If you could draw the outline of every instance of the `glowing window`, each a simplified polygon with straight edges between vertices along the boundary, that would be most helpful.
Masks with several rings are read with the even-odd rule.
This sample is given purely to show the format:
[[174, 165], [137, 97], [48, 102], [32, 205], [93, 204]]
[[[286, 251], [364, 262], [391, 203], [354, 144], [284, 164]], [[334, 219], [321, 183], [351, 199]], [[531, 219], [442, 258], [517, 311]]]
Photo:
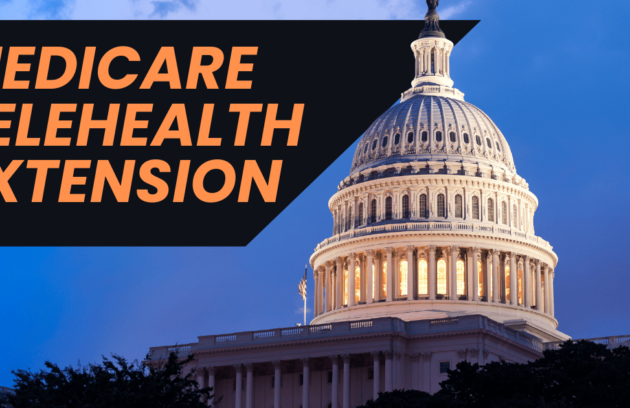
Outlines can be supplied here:
[[427, 198], [426, 194], [422, 194], [420, 195], [419, 204], [419, 215], [422, 219], [427, 217]]
[[477, 263], [478, 275], [478, 296], [483, 296], [485, 295], [484, 288], [484, 276], [482, 264], [479, 260]]
[[455, 217], [457, 218], [461, 218], [463, 217], [462, 202], [462, 196], [460, 195], [456, 195], [455, 200]]
[[392, 218], [392, 197], [387, 197], [386, 202], [386, 220], [391, 220]]
[[408, 274], [408, 263], [405, 259], [400, 262], [399, 269], [399, 281], [400, 287], [399, 285], [400, 295], [403, 296], [407, 296], [408, 292], [407, 282]]
[[507, 225], [507, 219], [508, 213], [507, 215], [508, 209], [507, 211], [507, 206], [506, 202], [502, 202], [502, 223], [505, 225]]
[[372, 298], [375, 298], [376, 296], [376, 286], [375, 277], [376, 273], [375, 269], [375, 265], [372, 265]]
[[382, 143], [382, 147], [385, 148], [387, 145], [388, 141], [388, 137], [386, 135], [383, 139]]
[[425, 259], [421, 259], [418, 264], [418, 295], [428, 295], [428, 265]]
[[446, 263], [444, 259], [440, 259], [437, 263], [437, 293], [439, 294], [446, 295], [447, 291], [447, 282], [446, 267]]
[[413, 143], [414, 138], [414, 134], [413, 132], [409, 132], [407, 136], [407, 139], [408, 143]]
[[494, 222], [494, 203], [492, 199], [490, 199], [492, 198], [488, 199], [488, 220], [492, 222]]
[[472, 199], [472, 210], [473, 214], [472, 215], [473, 219], [479, 220], [480, 219], [479, 204], [479, 198], [475, 196], [473, 196]]
[[355, 269], [355, 301], [356, 303], [360, 302], [360, 292], [361, 284], [360, 280], [361, 272], [360, 267], [357, 265]]
[[364, 214], [363, 203], [360, 203], [359, 205], [359, 209], [358, 224], [361, 225], [363, 224], [363, 218]]
[[385, 260], [382, 264], [381, 279], [381, 298], [384, 298], [383, 299], [387, 297], [387, 263]]
[[450, 141], [452, 142], [456, 142], [456, 133], [454, 132], [450, 132]]
[[424, 131], [423, 133], [422, 131], [422, 135], [421, 138], [422, 142], [426, 142], [428, 139], [428, 132]]
[[505, 289], [506, 299], [509, 299], [510, 295], [510, 267], [508, 263], [509, 262], [506, 262], [505, 271]]
[[440, 131], [436, 132], [436, 140], [437, 142], [441, 142], [442, 140], [442, 133], [443, 132]]
[[437, 198], [438, 200], [438, 205], [437, 203], [438, 209], [438, 217], [445, 217], [445, 198], [443, 194], [439, 194]]
[[517, 272], [517, 290], [518, 302], [519, 306], [524, 304], [523, 285], [523, 272], [520, 267]]
[[469, 142], [469, 135], [466, 133], [464, 133], [463, 137], [464, 139], [464, 141], [467, 145]]
[[409, 201], [409, 197], [408, 195], [404, 195], [402, 198], [402, 205], [403, 209], [402, 210], [404, 219], [409, 219], [410, 217]]
[[489, 291], [489, 296], [492, 297], [493, 295], [493, 265], [491, 261], [489, 264], [490, 271], [489, 276], [489, 282], [488, 289], [489, 287], [488, 293]]
[[457, 295], [464, 295], [465, 293], [465, 270], [464, 261], [459, 259], [456, 263], [457, 288]]
[[344, 292], [344, 305], [347, 305], [348, 303], [348, 273], [347, 269], [345, 270], [344, 271], [344, 280], [343, 284], [344, 288], [343, 294]]
[[400, 140], [400, 135], [398, 132], [395, 136], [395, 139], [394, 144], [397, 145], [399, 144]]
[[377, 203], [375, 199], [373, 199], [371, 205], [371, 223], [375, 223], [377, 220], [376, 214], [377, 212]]

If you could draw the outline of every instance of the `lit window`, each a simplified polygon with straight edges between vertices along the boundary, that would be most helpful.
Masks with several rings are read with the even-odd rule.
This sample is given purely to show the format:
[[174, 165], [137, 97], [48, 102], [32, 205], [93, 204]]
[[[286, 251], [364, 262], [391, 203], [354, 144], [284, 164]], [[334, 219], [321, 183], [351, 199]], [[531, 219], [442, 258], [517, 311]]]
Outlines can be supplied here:
[[356, 303], [360, 302], [360, 292], [361, 284], [360, 280], [361, 274], [360, 266], [358, 264], [355, 269], [355, 301]]
[[372, 265], [372, 298], [376, 298], [376, 286], [375, 277], [376, 273], [375, 269], [375, 265]]
[[426, 142], [428, 139], [428, 132], [424, 131], [422, 133], [422, 142]]
[[377, 212], [377, 203], [375, 199], [373, 199], [371, 205], [371, 223], [375, 223], [377, 220], [376, 214]]
[[438, 205], [437, 203], [438, 209], [438, 217], [445, 217], [445, 198], [443, 194], [439, 194], [437, 198], [438, 198]]
[[477, 263], [478, 275], [478, 296], [483, 296], [485, 295], [484, 288], [484, 276], [482, 264], [479, 260]]
[[419, 215], [422, 219], [427, 217], [427, 198], [426, 194], [422, 194], [420, 195], [419, 204]]
[[482, 145], [481, 139], [479, 135], [477, 135], [476, 138], [477, 145], [481, 146], [481, 143]]
[[388, 141], [388, 137], [386, 135], [383, 139], [382, 143], [382, 147], [385, 148], [387, 145]]
[[505, 271], [505, 289], [506, 299], [509, 299], [510, 297], [510, 267], [508, 262], [506, 262]]
[[473, 219], [479, 220], [480, 219], [479, 204], [479, 198], [475, 196], [473, 196], [472, 199], [472, 209], [473, 215], [472, 213]]
[[456, 136], [455, 132], [450, 132], [450, 141], [452, 142], [456, 142]]
[[359, 206], [359, 215], [358, 224], [361, 225], [363, 224], [363, 218], [364, 214], [363, 203], [360, 203]]
[[489, 291], [489, 296], [492, 297], [493, 295], [493, 265], [491, 261], [489, 265], [490, 270], [489, 277], [489, 288], [488, 293]]
[[392, 218], [392, 197], [387, 197], [386, 202], [386, 220], [391, 220]]
[[344, 296], [344, 305], [347, 305], [348, 303], [348, 273], [347, 269], [345, 270], [344, 271], [344, 292], [343, 290]]
[[455, 217], [457, 218], [461, 218], [463, 217], [462, 202], [462, 196], [460, 195], [456, 195], [455, 200]]
[[464, 133], [463, 137], [464, 139], [464, 141], [467, 145], [469, 142], [469, 135], [466, 133]]
[[450, 369], [450, 362], [440, 362], [440, 373], [443, 374], [447, 374]]
[[442, 133], [443, 132], [440, 131], [436, 132], [436, 140], [437, 142], [441, 142], [442, 140]]
[[400, 135], [398, 132], [395, 136], [395, 139], [394, 144], [397, 145], [399, 144], [400, 140]]
[[456, 263], [457, 286], [457, 295], [464, 295], [465, 293], [465, 273], [464, 269], [465, 269], [463, 260], [458, 260]]
[[442, 295], [446, 295], [447, 291], [447, 286], [446, 263], [444, 259], [440, 259], [437, 264], [437, 293]]
[[400, 296], [407, 296], [408, 292], [407, 287], [408, 263], [405, 259], [400, 262], [399, 268]]
[[408, 219], [410, 218], [409, 201], [409, 196], [407, 195], [402, 196], [403, 216], [404, 219]]
[[504, 225], [507, 225], [507, 215], [508, 209], [507, 211], [507, 206], [506, 202], [502, 202], [502, 221]]
[[381, 279], [381, 298], [384, 298], [383, 299], [387, 297], [387, 263], [385, 260], [382, 264]]
[[428, 266], [426, 260], [420, 259], [418, 266], [418, 295], [428, 295]]
[[413, 132], [409, 132], [407, 136], [408, 138], [408, 143], [413, 143], [414, 138], [414, 134]]
[[517, 272], [517, 290], [518, 302], [519, 306], [524, 304], [523, 283], [523, 272], [520, 266]]
[[492, 199], [490, 199], [492, 198], [488, 199], [488, 220], [492, 222], [494, 222], [494, 203]]

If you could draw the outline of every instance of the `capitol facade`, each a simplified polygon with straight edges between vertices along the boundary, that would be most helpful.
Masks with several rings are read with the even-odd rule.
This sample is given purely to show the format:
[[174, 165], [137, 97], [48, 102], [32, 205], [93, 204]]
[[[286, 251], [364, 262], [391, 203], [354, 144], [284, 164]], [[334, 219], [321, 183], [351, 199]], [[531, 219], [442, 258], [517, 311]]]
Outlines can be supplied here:
[[381, 392], [397, 389], [415, 389], [433, 393], [460, 360], [483, 364], [493, 361], [526, 362], [541, 357], [545, 344], [570, 339], [559, 331], [554, 314], [554, 273], [558, 258], [549, 243], [535, 234], [534, 217], [539, 202], [517, 170], [506, 137], [483, 111], [464, 100], [464, 94], [453, 87], [449, 60], [453, 47], [440, 28], [436, 1], [427, 1], [429, 8], [421, 36], [410, 45], [415, 57], [415, 76], [408, 91], [370, 126], [358, 144], [348, 177], [342, 181], [328, 203], [334, 221], [332, 236], [318, 244], [310, 260], [316, 285], [314, 318], [310, 325], [263, 331], [201, 336], [196, 343], [151, 348], [152, 360], [166, 357], [171, 350], [196, 356], [187, 369], [195, 374], [200, 385], [214, 387], [217, 408], [348, 408], [361, 405]]

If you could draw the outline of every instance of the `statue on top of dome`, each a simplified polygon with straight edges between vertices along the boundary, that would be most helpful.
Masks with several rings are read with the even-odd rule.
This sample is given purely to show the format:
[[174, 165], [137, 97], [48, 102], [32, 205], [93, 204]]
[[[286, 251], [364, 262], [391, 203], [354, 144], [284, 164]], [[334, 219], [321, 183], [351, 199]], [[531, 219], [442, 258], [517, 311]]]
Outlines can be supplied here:
[[441, 0], [427, 0], [426, 2], [429, 8], [429, 10], [436, 10], [437, 6], [438, 8], [439, 2]]
[[421, 33], [420, 38], [429, 37], [433, 37], [446, 38], [443, 32], [439, 26], [439, 16], [436, 10], [439, 4], [439, 0], [426, 0], [429, 9], [425, 17], [425, 24], [424, 28]]

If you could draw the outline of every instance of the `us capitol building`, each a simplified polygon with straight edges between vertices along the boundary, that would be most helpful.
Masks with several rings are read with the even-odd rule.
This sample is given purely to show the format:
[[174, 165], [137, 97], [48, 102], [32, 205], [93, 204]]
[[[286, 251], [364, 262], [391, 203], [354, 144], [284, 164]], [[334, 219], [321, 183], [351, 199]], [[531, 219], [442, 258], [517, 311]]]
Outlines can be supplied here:
[[[464, 94], [453, 87], [449, 60], [453, 47], [440, 28], [436, 0], [430, 1], [424, 29], [411, 46], [416, 61], [412, 87], [401, 95], [400, 101], [379, 117], [365, 132], [354, 155], [349, 176], [343, 180], [328, 203], [334, 219], [333, 236], [318, 244], [310, 259], [315, 281], [315, 316], [309, 326], [198, 337], [199, 342], [178, 346], [182, 357], [192, 352], [196, 358], [186, 370], [193, 370], [200, 385], [214, 387], [216, 396], [222, 398], [216, 407], [234, 408], [348, 408], [360, 405], [382, 392], [397, 389], [415, 389], [433, 393], [460, 360], [483, 364], [494, 361], [523, 362], [540, 358], [546, 345], [570, 338], [557, 330], [558, 323], [554, 316], [554, 269], [559, 261], [550, 244], [535, 234], [534, 216], [539, 204], [524, 178], [518, 175], [507, 139], [484, 112], [464, 100]], [[151, 348], [152, 359], [165, 358], [176, 346]]]

